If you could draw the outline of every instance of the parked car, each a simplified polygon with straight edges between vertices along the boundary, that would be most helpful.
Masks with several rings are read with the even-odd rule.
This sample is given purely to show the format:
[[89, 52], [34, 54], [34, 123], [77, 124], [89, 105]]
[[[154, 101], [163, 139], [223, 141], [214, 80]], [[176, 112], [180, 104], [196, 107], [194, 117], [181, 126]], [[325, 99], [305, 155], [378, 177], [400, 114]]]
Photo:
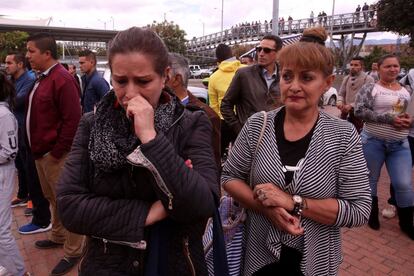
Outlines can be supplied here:
[[333, 87], [331, 87], [328, 91], [323, 94], [323, 105], [328, 105], [335, 106], [338, 98], [338, 94], [336, 89]]
[[210, 76], [211, 73], [210, 73], [209, 69], [201, 69], [200, 65], [189, 65], [190, 73], [190, 77], [193, 78], [204, 78]]
[[195, 96], [201, 101], [204, 103], [208, 104], [208, 90], [205, 88], [192, 86], [188, 86], [187, 89]]

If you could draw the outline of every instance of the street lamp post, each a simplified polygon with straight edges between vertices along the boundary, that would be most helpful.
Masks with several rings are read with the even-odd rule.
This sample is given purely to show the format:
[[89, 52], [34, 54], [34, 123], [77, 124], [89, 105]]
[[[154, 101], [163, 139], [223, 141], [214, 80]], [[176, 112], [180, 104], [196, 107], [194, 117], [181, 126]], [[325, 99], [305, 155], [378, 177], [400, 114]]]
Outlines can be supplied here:
[[224, 0], [220, 1], [222, 2], [221, 11], [221, 42], [223, 42], [223, 27], [224, 11]]
[[104, 20], [98, 19], [98, 21], [103, 22], [104, 26], [105, 31], [106, 29], [106, 23], [108, 23]]
[[110, 18], [112, 21], [112, 30], [115, 30], [114, 23], [114, 19], [112, 15]]
[[335, 2], [335, 0], [333, 0], [332, 13], [331, 19], [330, 34], [330, 43], [332, 50], [334, 47], [333, 36], [333, 32], [334, 18]]
[[274, 35], [278, 35], [279, 31], [278, 29], [279, 25], [279, 19], [278, 21], [279, 13], [279, 0], [274, 0], [273, 3], [273, 7], [272, 24], [272, 34]]

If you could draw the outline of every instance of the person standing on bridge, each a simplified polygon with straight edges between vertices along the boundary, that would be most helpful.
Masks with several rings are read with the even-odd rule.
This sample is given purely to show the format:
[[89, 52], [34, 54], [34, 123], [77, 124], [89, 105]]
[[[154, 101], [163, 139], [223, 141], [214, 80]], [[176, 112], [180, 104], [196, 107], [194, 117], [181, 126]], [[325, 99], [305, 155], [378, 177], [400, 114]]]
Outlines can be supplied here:
[[367, 3], [365, 2], [362, 8], [363, 15], [365, 23], [368, 21], [369, 14], [368, 13], [369, 7]]
[[110, 89], [109, 85], [103, 77], [99, 75], [96, 69], [96, 54], [89, 50], [85, 50], [79, 54], [79, 61], [81, 72], [85, 74], [82, 77], [83, 91], [81, 100], [82, 110], [83, 113], [89, 112], [93, 110], [95, 106], [101, 99]]
[[374, 83], [374, 79], [363, 72], [364, 59], [358, 56], [353, 58], [350, 63], [350, 74], [343, 79], [341, 86], [338, 93], [338, 98], [337, 107], [341, 112], [341, 119], [347, 120], [353, 124], [359, 133], [361, 132], [363, 126], [363, 122], [359, 119], [354, 116], [354, 109], [356, 96], [361, 87], [365, 84]]
[[359, 22], [361, 8], [360, 5], [358, 5], [355, 11], [356, 22]]
[[315, 12], [311, 11], [309, 21], [309, 27], [313, 27], [314, 23], [314, 13]]
[[224, 97], [237, 70], [243, 66], [240, 61], [233, 56], [231, 48], [227, 45], [220, 43], [216, 49], [216, 58], [219, 65], [217, 70], [210, 76], [209, 80], [208, 91], [210, 107], [220, 116], [221, 121], [220, 125], [221, 139], [221, 156], [223, 157], [229, 144], [235, 140], [236, 135], [230, 126], [226, 123], [220, 110], [221, 104]]
[[258, 62], [257, 64], [241, 68], [237, 71], [221, 103], [220, 111], [226, 124], [231, 128], [237, 136], [246, 121], [252, 114], [261, 111], [268, 111], [280, 106], [281, 104], [279, 84], [280, 77], [279, 75], [277, 62], [277, 53], [282, 47], [283, 43], [280, 37], [272, 35], [265, 35], [256, 48], [256, 54], [258, 57]]

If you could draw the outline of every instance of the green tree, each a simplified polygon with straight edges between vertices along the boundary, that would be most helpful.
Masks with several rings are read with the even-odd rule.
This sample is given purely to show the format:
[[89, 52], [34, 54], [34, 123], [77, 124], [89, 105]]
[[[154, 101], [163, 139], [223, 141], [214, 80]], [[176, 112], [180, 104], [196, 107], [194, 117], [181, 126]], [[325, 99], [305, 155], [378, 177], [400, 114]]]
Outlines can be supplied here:
[[234, 55], [237, 59], [238, 58], [243, 54], [247, 52], [255, 47], [255, 44], [237, 44], [232, 47], [233, 56]]
[[411, 40], [410, 42], [411, 46], [414, 46], [414, 1], [402, 0], [378, 0], [377, 7], [378, 25], [380, 29], [387, 31], [395, 32], [401, 35], [406, 35], [410, 36]]
[[173, 22], [169, 22], [165, 20], [164, 22], [158, 24], [155, 20], [151, 25], [148, 25], [148, 27], [158, 34], [164, 41], [167, 47], [170, 52], [174, 52], [182, 54], [186, 54], [186, 39], [184, 38], [186, 34], [184, 30], [180, 29], [178, 25]]
[[8, 52], [13, 51], [18, 51], [25, 52], [26, 44], [26, 40], [29, 36], [28, 33], [19, 31], [14, 31], [12, 32], [1, 33], [0, 36], [0, 58], [2, 62], [5, 58]]
[[367, 71], [371, 70], [371, 67], [372, 63], [377, 62], [380, 57], [386, 54], [388, 54], [389, 53], [382, 48], [375, 45], [372, 51], [369, 55], [364, 58], [364, 64]]

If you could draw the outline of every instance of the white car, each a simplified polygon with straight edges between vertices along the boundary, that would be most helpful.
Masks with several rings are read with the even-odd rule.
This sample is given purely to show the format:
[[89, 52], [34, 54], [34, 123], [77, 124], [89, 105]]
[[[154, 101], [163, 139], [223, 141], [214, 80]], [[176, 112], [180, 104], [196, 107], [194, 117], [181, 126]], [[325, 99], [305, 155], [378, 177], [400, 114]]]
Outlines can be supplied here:
[[331, 87], [328, 91], [324, 93], [323, 98], [323, 105], [328, 105], [335, 106], [338, 98], [338, 94], [336, 89], [333, 87]]
[[205, 88], [192, 86], [188, 86], [187, 89], [195, 96], [201, 101], [208, 104], [208, 90]]

